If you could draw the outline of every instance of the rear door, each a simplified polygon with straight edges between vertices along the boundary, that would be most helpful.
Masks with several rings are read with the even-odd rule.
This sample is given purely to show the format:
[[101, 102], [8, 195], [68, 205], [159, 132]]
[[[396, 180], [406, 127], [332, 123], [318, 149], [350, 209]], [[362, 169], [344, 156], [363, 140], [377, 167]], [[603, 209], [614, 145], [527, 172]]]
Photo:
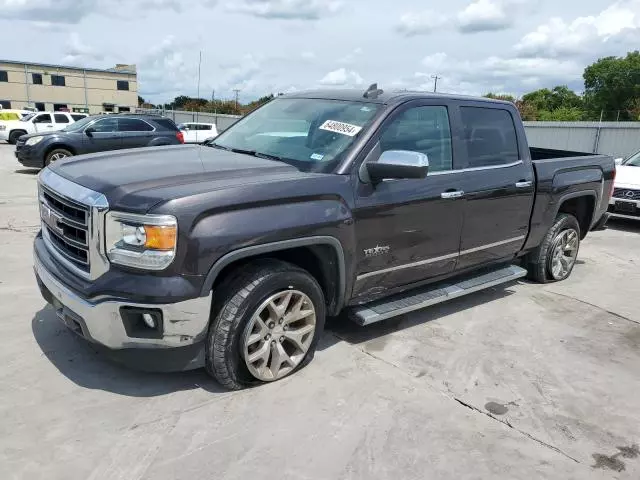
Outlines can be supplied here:
[[464, 269], [513, 257], [522, 247], [526, 238], [534, 197], [534, 176], [527, 144], [522, 133], [519, 144], [516, 125], [522, 125], [515, 110], [512, 106], [483, 102], [463, 102], [459, 109], [466, 162], [465, 168], [461, 176], [465, 202], [460, 251], [457, 269]]
[[53, 116], [54, 123], [54, 127], [53, 130], [61, 130], [68, 126], [71, 122], [70, 118], [67, 114], [61, 113], [54, 113]]
[[121, 134], [118, 130], [118, 125], [119, 119], [112, 117], [98, 119], [98, 120], [88, 125], [84, 130], [91, 129], [91, 135], [85, 134], [83, 141], [84, 151], [88, 153], [118, 149], [122, 148], [122, 141]]
[[43, 113], [36, 115], [32, 121], [36, 132], [40, 133], [54, 131], [54, 125], [52, 115], [48, 113]]
[[150, 142], [155, 128], [148, 123], [141, 119], [133, 118], [120, 118], [118, 121], [118, 129], [121, 135], [122, 143], [121, 148], [135, 148], [147, 146]]
[[417, 151], [427, 155], [430, 163], [428, 177], [420, 179], [387, 180], [374, 185], [359, 182], [356, 193], [357, 277], [353, 296], [371, 296], [453, 272], [458, 257], [464, 202], [451, 194], [460, 188], [460, 179], [456, 173], [457, 135], [452, 127], [456, 124], [451, 114], [451, 105], [447, 99], [410, 102], [397, 109], [383, 124], [379, 132], [363, 152], [370, 153], [379, 144], [380, 152], [391, 150]]

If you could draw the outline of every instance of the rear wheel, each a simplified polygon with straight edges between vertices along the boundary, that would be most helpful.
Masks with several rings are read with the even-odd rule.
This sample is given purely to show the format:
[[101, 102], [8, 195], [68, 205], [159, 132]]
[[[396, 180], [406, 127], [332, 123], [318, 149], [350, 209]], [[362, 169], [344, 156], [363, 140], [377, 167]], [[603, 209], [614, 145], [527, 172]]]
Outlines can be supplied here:
[[555, 221], [536, 250], [529, 254], [528, 261], [529, 278], [542, 283], [549, 283], [563, 280], [569, 277], [575, 265], [578, 253], [580, 241], [580, 227], [576, 218], [572, 215], [563, 213], [558, 215]]
[[45, 165], [48, 165], [53, 162], [69, 157], [74, 155], [70, 151], [62, 148], [57, 148], [47, 153], [45, 160]]
[[9, 136], [8, 140], [8, 144], [9, 143], [13, 145], [17, 143], [18, 139], [22, 136], [26, 134], [26, 132], [24, 131], [12, 131]]
[[288, 263], [274, 260], [261, 260], [236, 272], [214, 296], [218, 299], [215, 303], [207, 341], [206, 356], [206, 370], [226, 388], [236, 389], [281, 379], [300, 369], [311, 361], [325, 322], [325, 306], [323, 293], [317, 282], [308, 272]]

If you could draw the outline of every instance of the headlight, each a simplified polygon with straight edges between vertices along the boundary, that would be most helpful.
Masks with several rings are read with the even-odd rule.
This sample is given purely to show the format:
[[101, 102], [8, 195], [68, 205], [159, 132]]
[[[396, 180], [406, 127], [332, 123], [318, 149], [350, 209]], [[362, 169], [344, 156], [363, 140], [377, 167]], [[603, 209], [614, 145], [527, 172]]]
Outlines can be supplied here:
[[177, 219], [170, 215], [143, 215], [120, 212], [108, 212], [106, 218], [106, 252], [109, 259], [112, 263], [149, 270], [162, 270], [169, 266], [175, 257], [177, 242]]
[[44, 139], [44, 137], [42, 136], [35, 136], [37, 137], [32, 137], [28, 139], [27, 140], [25, 144], [25, 145], [30, 146], [36, 145], [38, 143]]

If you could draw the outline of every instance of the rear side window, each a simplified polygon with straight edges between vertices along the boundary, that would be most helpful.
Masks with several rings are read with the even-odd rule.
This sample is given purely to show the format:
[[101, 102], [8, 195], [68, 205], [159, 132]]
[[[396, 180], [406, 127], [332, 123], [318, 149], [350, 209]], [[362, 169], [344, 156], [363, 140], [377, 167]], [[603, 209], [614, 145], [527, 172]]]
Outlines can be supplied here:
[[69, 120], [67, 116], [62, 114], [54, 114], [54, 117], [55, 123], [69, 123]]
[[131, 132], [152, 131], [153, 127], [147, 123], [139, 119], [121, 118], [118, 123], [118, 130], [122, 132]]
[[72, 114], [71, 113], [71, 117], [72, 117], [74, 121], [78, 121], [84, 118], [86, 118], [86, 115]]
[[443, 106], [421, 106], [408, 109], [395, 118], [384, 130], [380, 137], [380, 144], [382, 152], [390, 150], [403, 150], [420, 152], [427, 155], [429, 162], [429, 172], [452, 170], [452, 152], [450, 128], [447, 108]]
[[198, 125], [198, 130], [206, 131], [211, 130], [211, 126], [209, 125], [204, 125], [200, 124], [202, 125]]
[[161, 129], [173, 131], [178, 131], [178, 129], [175, 123], [171, 120], [167, 118], [160, 118], [152, 120], [161, 127]]
[[502, 109], [475, 107], [461, 107], [461, 115], [470, 168], [507, 164], [519, 160], [518, 147], [515, 126], [513, 119], [509, 111]]

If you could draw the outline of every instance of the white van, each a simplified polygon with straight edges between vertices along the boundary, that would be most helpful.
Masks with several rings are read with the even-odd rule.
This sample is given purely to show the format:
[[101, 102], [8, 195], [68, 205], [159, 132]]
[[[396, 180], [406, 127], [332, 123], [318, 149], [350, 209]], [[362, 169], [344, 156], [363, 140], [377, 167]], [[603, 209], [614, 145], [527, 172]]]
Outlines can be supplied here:
[[216, 125], [210, 123], [186, 122], [178, 125], [178, 127], [183, 133], [185, 143], [201, 143], [209, 139], [217, 137], [218, 133]]
[[61, 130], [71, 123], [89, 116], [86, 114], [80, 113], [58, 112], [31, 112], [18, 120], [0, 120], [0, 141], [3, 140], [11, 144], [15, 144], [20, 136], [32, 133], [49, 132], [57, 130]]

